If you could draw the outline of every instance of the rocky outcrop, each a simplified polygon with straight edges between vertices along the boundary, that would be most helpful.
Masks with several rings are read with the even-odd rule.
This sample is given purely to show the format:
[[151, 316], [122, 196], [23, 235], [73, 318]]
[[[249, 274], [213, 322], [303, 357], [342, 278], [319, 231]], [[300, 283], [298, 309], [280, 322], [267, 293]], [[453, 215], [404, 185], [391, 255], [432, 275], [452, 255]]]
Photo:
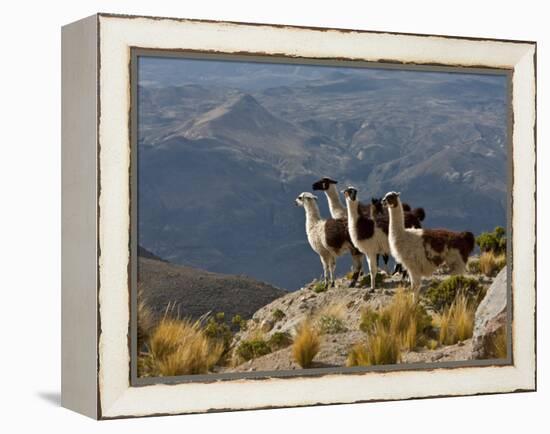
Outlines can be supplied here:
[[499, 333], [504, 333], [507, 321], [507, 270], [505, 266], [499, 273], [489, 288], [484, 298], [476, 310], [473, 337], [472, 359], [483, 359], [495, 357], [494, 350], [494, 343]]

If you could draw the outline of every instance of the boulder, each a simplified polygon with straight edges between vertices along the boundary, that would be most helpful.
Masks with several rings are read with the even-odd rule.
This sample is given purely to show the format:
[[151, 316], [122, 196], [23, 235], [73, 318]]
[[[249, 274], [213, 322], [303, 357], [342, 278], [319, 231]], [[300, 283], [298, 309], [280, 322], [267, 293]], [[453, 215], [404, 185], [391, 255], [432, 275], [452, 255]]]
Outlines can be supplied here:
[[474, 322], [472, 357], [475, 359], [481, 359], [495, 357], [490, 352], [491, 345], [498, 333], [500, 333], [507, 324], [507, 267], [504, 267], [498, 274], [489, 288], [484, 298], [479, 305], [475, 314], [475, 324]]

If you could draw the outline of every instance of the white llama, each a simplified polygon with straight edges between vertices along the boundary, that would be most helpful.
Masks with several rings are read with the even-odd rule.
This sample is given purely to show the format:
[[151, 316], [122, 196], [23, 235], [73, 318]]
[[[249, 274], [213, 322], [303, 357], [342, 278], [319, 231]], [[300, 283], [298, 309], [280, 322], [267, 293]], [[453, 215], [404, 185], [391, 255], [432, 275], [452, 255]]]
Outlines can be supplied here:
[[450, 268], [452, 274], [459, 274], [464, 272], [468, 257], [474, 248], [475, 238], [471, 232], [455, 232], [444, 229], [433, 229], [435, 230], [412, 228], [405, 228], [403, 208], [398, 192], [389, 192], [384, 197], [382, 202], [389, 212], [389, 242], [392, 256], [406, 268], [411, 278], [411, 288], [415, 294], [420, 290], [421, 278], [431, 276], [440, 265], [445, 264]]
[[[347, 252], [353, 247], [346, 228], [346, 222], [341, 219], [322, 219], [316, 202], [317, 197], [308, 192], [303, 192], [296, 198], [295, 202], [297, 206], [301, 206], [305, 209], [306, 221], [305, 225], [308, 242], [313, 250], [319, 255], [323, 268], [325, 285], [330, 286], [334, 286], [336, 258]], [[354, 276], [350, 286], [354, 286], [359, 275], [361, 262], [358, 264], [354, 261], [355, 266], [354, 271]]]
[[359, 205], [357, 198], [357, 190], [353, 187], [348, 187], [344, 192], [347, 207], [348, 225], [349, 234], [352, 242], [360, 251], [366, 255], [369, 266], [371, 281], [371, 291], [375, 291], [376, 279], [376, 275], [378, 270], [377, 261], [377, 254], [388, 255], [390, 251], [387, 234], [376, 224], [374, 220], [360, 212]]

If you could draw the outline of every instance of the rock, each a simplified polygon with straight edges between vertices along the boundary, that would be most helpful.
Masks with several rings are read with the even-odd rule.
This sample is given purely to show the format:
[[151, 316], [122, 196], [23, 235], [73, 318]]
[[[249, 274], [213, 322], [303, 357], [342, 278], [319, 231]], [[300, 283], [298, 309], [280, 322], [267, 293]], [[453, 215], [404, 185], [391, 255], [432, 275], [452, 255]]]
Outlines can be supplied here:
[[476, 310], [473, 337], [472, 359], [480, 359], [492, 356], [487, 353], [488, 344], [507, 323], [507, 269], [505, 266], [499, 273], [493, 281], [486, 294]]
[[264, 319], [266, 320], [263, 320], [260, 326], [260, 328], [262, 331], [267, 333], [268, 332], [272, 329], [274, 325], [273, 321], [269, 319]]

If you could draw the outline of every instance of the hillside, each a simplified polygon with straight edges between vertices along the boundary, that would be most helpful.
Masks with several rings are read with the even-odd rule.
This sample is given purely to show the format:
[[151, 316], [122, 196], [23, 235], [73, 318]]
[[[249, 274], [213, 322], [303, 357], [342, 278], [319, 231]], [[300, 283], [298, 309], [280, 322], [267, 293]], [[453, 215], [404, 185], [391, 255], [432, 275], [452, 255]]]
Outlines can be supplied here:
[[169, 304], [180, 317], [186, 317], [197, 318], [209, 312], [215, 313], [223, 312], [230, 318], [238, 313], [244, 318], [249, 318], [256, 310], [275, 299], [287, 293], [270, 285], [245, 276], [228, 275], [217, 273], [213, 273], [194, 268], [172, 264], [165, 261], [140, 256], [138, 260], [138, 284], [143, 300], [156, 316], [163, 314]]

